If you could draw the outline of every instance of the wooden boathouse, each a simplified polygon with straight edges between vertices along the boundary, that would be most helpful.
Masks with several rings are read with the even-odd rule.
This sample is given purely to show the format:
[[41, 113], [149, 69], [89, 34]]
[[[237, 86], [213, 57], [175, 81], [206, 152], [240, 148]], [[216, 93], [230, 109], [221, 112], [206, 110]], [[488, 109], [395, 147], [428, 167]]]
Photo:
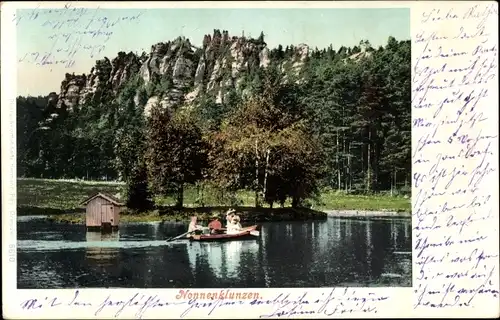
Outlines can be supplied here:
[[120, 217], [120, 213], [125, 204], [115, 197], [99, 191], [80, 203], [86, 206], [86, 225], [87, 231], [99, 231], [108, 232], [119, 229], [118, 228]]

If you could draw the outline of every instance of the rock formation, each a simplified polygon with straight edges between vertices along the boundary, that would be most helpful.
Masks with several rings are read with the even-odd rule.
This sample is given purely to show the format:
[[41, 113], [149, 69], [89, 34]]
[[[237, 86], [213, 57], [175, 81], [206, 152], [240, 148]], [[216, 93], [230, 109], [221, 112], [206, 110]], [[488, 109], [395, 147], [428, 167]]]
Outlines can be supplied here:
[[[57, 107], [71, 110], [76, 107], [88, 103], [98, 103], [104, 101], [104, 96], [111, 98], [116, 97], [125, 83], [135, 77], [139, 77], [145, 89], [154, 86], [158, 89], [148, 95], [145, 110], [147, 114], [151, 106], [158, 103], [165, 107], [181, 103], [190, 103], [202, 94], [211, 94], [219, 104], [223, 102], [229, 88], [240, 92], [244, 76], [259, 67], [267, 68], [271, 62], [269, 51], [264, 41], [243, 37], [230, 37], [227, 31], [214, 30], [213, 35], [205, 35], [201, 47], [193, 46], [187, 38], [180, 37], [172, 41], [159, 43], [152, 46], [149, 54], [142, 53], [141, 57], [131, 52], [127, 53], [121, 52], [111, 61], [107, 58], [98, 60], [88, 75], [81, 75], [67, 74], [61, 84], [61, 88], [57, 102]], [[290, 61], [285, 61], [281, 65], [287, 64], [292, 73], [300, 71], [309, 52], [307, 45], [298, 45]], [[134, 103], [139, 104], [138, 91]]]

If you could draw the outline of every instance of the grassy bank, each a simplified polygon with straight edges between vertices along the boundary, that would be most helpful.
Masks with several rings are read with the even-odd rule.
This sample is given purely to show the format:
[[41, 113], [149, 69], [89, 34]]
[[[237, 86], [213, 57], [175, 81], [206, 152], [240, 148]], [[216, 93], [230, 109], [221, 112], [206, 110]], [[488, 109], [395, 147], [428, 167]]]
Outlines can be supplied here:
[[[187, 188], [184, 196], [185, 208], [181, 210], [176, 210], [170, 207], [174, 202], [173, 197], [163, 197], [155, 199], [159, 209], [153, 211], [139, 214], [132, 212], [126, 212], [121, 215], [121, 222], [137, 222], [179, 220], [186, 220], [192, 215], [196, 215], [203, 219], [207, 219], [214, 212], [225, 212], [230, 207], [237, 207], [245, 221], [301, 220], [326, 217], [322, 210], [352, 210], [410, 212], [411, 199], [400, 197], [394, 197], [387, 195], [352, 195], [330, 190], [322, 193], [318, 201], [312, 202], [311, 209], [302, 208], [298, 209], [292, 209], [287, 202], [284, 208], [253, 208], [253, 193], [249, 191], [242, 191], [235, 194], [225, 194], [207, 185], [202, 191], [195, 187]], [[115, 195], [121, 191], [123, 184], [118, 182], [104, 182], [34, 179], [17, 179], [17, 199], [18, 215], [49, 215], [52, 220], [71, 223], [84, 223], [84, 208], [78, 204], [92, 193], [100, 191]]]
[[401, 196], [379, 195], [352, 195], [341, 192], [330, 190], [321, 193], [318, 206], [313, 207], [318, 210], [349, 210], [372, 211], [385, 211], [404, 212], [409, 213], [411, 210], [411, 199]]
[[81, 212], [85, 211], [79, 204], [88, 196], [96, 192], [104, 192], [112, 194], [117, 194], [122, 189], [123, 183], [113, 182], [87, 181], [53, 180], [45, 179], [23, 179], [19, 178], [17, 181], [17, 199], [18, 215], [59, 214]]
[[[218, 213], [221, 218], [229, 207], [220, 207], [204, 207], [176, 209], [165, 207], [153, 211], [142, 213], [136, 213], [128, 211], [121, 214], [120, 219], [121, 223], [140, 222], [182, 221], [189, 221], [191, 216], [196, 215], [200, 222], [208, 222], [214, 213]], [[315, 220], [327, 218], [327, 214], [323, 212], [305, 208], [277, 208], [273, 209], [267, 208], [241, 207], [231, 207], [236, 209], [241, 218], [241, 222], [246, 224], [269, 221], [301, 221], [314, 219]], [[85, 220], [85, 213], [67, 213], [63, 214], [49, 215], [49, 220], [56, 222], [76, 224], [83, 224]]]

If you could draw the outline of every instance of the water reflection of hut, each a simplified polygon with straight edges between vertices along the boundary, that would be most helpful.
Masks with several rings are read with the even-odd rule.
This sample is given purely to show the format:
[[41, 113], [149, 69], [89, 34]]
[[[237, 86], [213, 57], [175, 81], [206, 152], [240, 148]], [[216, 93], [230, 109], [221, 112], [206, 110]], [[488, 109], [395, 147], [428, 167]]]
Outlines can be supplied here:
[[114, 244], [111, 243], [119, 241], [119, 232], [106, 233], [104, 234], [100, 232], [87, 232], [86, 237], [87, 244], [86, 251], [86, 259], [100, 266], [113, 265], [118, 253], [119, 248]]
[[119, 241], [120, 234], [117, 230], [116, 232], [109, 233], [93, 232], [87, 232], [86, 235], [86, 241], [89, 242], [100, 242], [115, 241]]

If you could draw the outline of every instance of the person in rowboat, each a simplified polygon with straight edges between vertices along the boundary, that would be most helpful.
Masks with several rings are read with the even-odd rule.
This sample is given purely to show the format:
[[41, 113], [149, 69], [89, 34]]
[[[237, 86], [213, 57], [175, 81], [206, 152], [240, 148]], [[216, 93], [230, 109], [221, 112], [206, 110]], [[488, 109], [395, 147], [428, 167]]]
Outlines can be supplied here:
[[219, 215], [216, 213], [215, 212], [212, 216], [213, 220], [208, 224], [208, 228], [209, 228], [211, 234], [218, 234], [223, 233], [222, 227], [222, 223], [219, 220]]
[[242, 228], [241, 224], [240, 223], [240, 218], [238, 215], [234, 215], [232, 218], [231, 223], [228, 225], [227, 230], [227, 234], [233, 234], [241, 232]]
[[232, 208], [230, 209], [226, 212], [226, 227], [230, 227], [229, 226], [231, 223], [236, 211]]
[[197, 234], [201, 234], [203, 230], [203, 228], [202, 226], [197, 224], [197, 218], [196, 216], [192, 216], [191, 219], [191, 221], [188, 227], [188, 232]]

